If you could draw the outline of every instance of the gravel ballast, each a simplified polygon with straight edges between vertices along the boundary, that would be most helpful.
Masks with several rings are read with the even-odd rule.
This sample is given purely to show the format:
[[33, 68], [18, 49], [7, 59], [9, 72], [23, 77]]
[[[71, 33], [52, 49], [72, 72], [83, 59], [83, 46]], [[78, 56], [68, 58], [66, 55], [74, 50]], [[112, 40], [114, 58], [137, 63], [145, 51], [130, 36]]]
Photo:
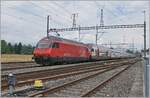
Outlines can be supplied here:
[[93, 97], [107, 97], [105, 96], [110, 97], [143, 97], [143, 66], [142, 62], [137, 62], [137, 63], [133, 65], [127, 70], [121, 74], [120, 75], [120, 76], [115, 79], [114, 79], [105, 86], [102, 88], [100, 88], [91, 95]]
[[112, 75], [125, 68], [125, 66], [115, 69], [112, 70], [98, 75], [94, 77], [87, 79], [84, 80], [80, 82], [78, 82], [71, 86], [68, 86], [62, 89], [55, 92], [56, 93], [49, 94], [49, 96], [54, 97], [63, 97], [80, 96], [84, 94], [86, 92], [94, 87], [98, 84], [100, 83], [107, 78], [108, 78]]

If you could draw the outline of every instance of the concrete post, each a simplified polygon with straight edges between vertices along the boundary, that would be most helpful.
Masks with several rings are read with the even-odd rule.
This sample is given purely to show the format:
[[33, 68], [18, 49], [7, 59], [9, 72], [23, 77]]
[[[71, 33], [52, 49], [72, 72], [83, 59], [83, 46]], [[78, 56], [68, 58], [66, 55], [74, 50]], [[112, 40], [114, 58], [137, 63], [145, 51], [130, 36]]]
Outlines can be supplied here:
[[149, 59], [148, 58], [144, 58], [144, 93], [145, 97], [149, 97], [150, 95], [150, 90], [149, 89], [150, 85], [149, 81], [150, 83], [149, 78], [150, 80], [150, 68]]
[[14, 96], [14, 88], [16, 83], [16, 79], [15, 75], [14, 75], [11, 73], [9, 73], [8, 78], [8, 82], [9, 92], [9, 96]]

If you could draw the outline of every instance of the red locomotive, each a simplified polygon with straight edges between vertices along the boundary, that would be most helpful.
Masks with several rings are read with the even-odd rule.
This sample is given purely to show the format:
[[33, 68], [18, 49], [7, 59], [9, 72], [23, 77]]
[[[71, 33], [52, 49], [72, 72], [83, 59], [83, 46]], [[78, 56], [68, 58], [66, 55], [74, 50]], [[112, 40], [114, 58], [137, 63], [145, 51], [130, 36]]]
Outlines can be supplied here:
[[57, 63], [61, 63], [63, 62], [70, 63], [77, 62], [88, 61], [91, 57], [90, 49], [88, 48], [86, 44], [81, 43], [74, 41], [70, 40], [57, 37], [51, 36], [47, 37], [46, 37], [40, 40], [37, 45], [35, 49], [34, 50], [33, 55], [34, 53], [34, 57], [33, 57], [36, 63], [46, 65]]
[[35, 57], [33, 57], [36, 63], [44, 65], [48, 65], [58, 63], [71, 63], [78, 62], [89, 61], [94, 60], [92, 61], [99, 60], [112, 59], [116, 59], [127, 58], [134, 57], [134, 56], [125, 52], [119, 51], [115, 49], [112, 49], [105, 47], [93, 44], [85, 44], [78, 42], [70, 40], [57, 37], [51, 36], [47, 37], [46, 37], [40, 40], [37, 45], [33, 52], [34, 56]]

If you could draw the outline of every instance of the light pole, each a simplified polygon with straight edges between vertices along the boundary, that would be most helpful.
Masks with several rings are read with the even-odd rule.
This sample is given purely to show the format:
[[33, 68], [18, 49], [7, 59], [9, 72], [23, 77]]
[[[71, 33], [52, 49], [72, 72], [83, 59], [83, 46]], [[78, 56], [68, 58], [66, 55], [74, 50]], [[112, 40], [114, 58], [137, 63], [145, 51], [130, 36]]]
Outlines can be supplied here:
[[79, 37], [78, 35], [79, 38], [78, 39], [80, 43], [80, 24], [79, 26], [79, 31], [78, 29]]
[[51, 18], [51, 16], [49, 14], [47, 17], [47, 38], [49, 35], [49, 22]]
[[145, 97], [149, 97], [149, 87], [150, 85], [149, 80], [150, 66], [148, 62], [149, 59], [146, 57], [146, 12], [144, 11], [143, 10], [144, 14], [144, 87], [145, 85], [144, 90], [145, 88], [144, 93]]
[[144, 13], [144, 58], [146, 58], [146, 21], [145, 10]]

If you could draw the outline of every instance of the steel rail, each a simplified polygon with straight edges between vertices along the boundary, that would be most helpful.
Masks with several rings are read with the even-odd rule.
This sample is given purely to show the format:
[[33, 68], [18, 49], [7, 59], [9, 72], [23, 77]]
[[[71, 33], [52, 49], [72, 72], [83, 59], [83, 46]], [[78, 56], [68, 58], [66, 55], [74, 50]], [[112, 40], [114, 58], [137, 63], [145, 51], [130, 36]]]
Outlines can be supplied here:
[[33, 61], [21, 61], [19, 62], [1, 62], [1, 64], [10, 64], [23, 63], [36, 63]]
[[[92, 64], [96, 64], [94, 65], [101, 64], [115, 62], [117, 62], [117, 60], [110, 60], [108, 61], [104, 61], [100, 62], [102, 61], [97, 62], [93, 62], [83, 63], [76, 64], [72, 66], [67, 66], [62, 68], [50, 69], [44, 70], [40, 70], [29, 72], [22, 73], [16, 74], [15, 74], [18, 80], [20, 75], [21, 79], [22, 77], [22, 76], [26, 75], [31, 76], [32, 73], [32, 76], [35, 72], [35, 74], [39, 73], [37, 74], [44, 72], [44, 73], [47, 72], [52, 72], [56, 70], [58, 73], [58, 70], [60, 74], [60, 71], [65, 69], [70, 71], [71, 70], [75, 69], [76, 68], [85, 68], [86, 66], [90, 66]], [[7, 81], [7, 77], [9, 76], [6, 75], [3, 75], [1, 76], [2, 82], [4, 81]], [[76, 66], [76, 65], [80, 65], [81, 66]], [[123, 61], [125, 60], [121, 60], [119, 61]]]
[[[87, 73], [89, 68], [92, 72], [92, 70], [96, 70], [98, 67], [98, 69], [103, 67], [104, 68], [108, 66], [108, 68], [111, 64], [111, 66], [117, 64], [121, 64], [117, 62], [118, 63], [113, 63], [115, 62], [111, 63], [110, 65], [108, 64], [103, 65], [91, 66], [86, 66], [79, 68], [76, 72], [76, 69], [73, 73], [71, 70], [71, 74], [72, 76], [75, 72], [76, 74], [79, 73], [86, 72], [87, 70]], [[21, 82], [18, 82], [17, 85], [22, 85], [26, 83], [26, 84], [30, 84], [34, 82], [35, 79], [43, 79], [41, 80], [51, 79], [51, 77], [45, 77], [44, 78], [42, 77], [43, 78], [37, 77], [39, 78], [31, 79], [25, 79], [24, 82], [21, 78]], [[6, 89], [7, 87], [8, 89], [7, 83], [4, 81], [2, 81], [2, 90]], [[58, 76], [56, 77], [64, 75], [69, 75], [70, 73], [69, 72], [65, 74], [64, 73], [59, 75], [57, 75], [51, 76], [54, 77]], [[126, 63], [128, 63], [128, 61], [123, 61]], [[39, 76], [41, 76], [40, 74]]]
[[[86, 68], [82, 70], [71, 72], [63, 74], [56, 75], [48, 77], [40, 78], [32, 79], [18, 82], [17, 83], [16, 85], [17, 87], [27, 85], [31, 85], [35, 82], [34, 81], [38, 79], [43, 81], [44, 82], [51, 79], [63, 78], [69, 76], [74, 75], [81, 74], [89, 72], [101, 70], [111, 67], [113, 65], [105, 65], [103, 66], [95, 66]], [[4, 90], [8, 88], [8, 86], [5, 82], [5, 85], [3, 82], [2, 87], [1, 89]], [[114, 65], [116, 64], [112, 64]]]
[[[120, 65], [113, 67], [111, 67], [102, 71], [97, 72], [93, 74], [79, 79], [66, 83], [56, 87], [52, 88], [42, 91], [29, 95], [29, 97], [33, 97], [38, 95], [47, 96], [48, 94], [48, 93], [56, 91], [66, 86], [71, 85], [75, 83], [83, 80], [86, 79], [93, 77], [99, 74], [101, 74], [108, 71], [116, 68], [121, 66], [123, 65], [118, 66]], [[131, 64], [135, 63], [136, 62], [131, 62]]]
[[131, 65], [128, 66], [122, 70], [112, 76], [106, 80], [105, 80], [99, 84], [94, 88], [90, 90], [82, 95], [80, 96], [83, 97], [90, 97], [88, 96], [92, 95], [92, 93], [101, 87], [105, 86], [107, 83], [116, 78], [118, 77], [116, 76], [118, 76], [122, 73], [129, 68], [130, 68]]
[[[24, 69], [24, 68], [33, 68], [33, 67], [47, 67], [47, 66], [35, 65], [35, 66], [19, 66], [19, 67], [16, 67], [15, 65], [13, 65], [13, 67], [2, 68], [1, 71], [9, 71], [9, 70]], [[3, 66], [10, 66], [10, 65], [5, 65], [5, 64], [20, 64], [21, 63], [21, 64], [24, 64], [24, 63], [35, 63], [36, 64], [34, 61], [29, 61], [29, 62], [2, 62], [2, 64]], [[114, 62], [117, 61], [117, 59], [111, 59], [109, 60], [109, 59], [103, 60], [104, 62], [107, 61], [108, 62], [114, 61]], [[58, 66], [58, 65], [51, 65], [51, 66]], [[62, 65], [64, 65], [63, 63]], [[122, 60], [122, 59], [121, 59]], [[11, 65], [12, 66], [12, 65]]]
[[[52, 79], [56, 78], [54, 79], [67, 76], [80, 74], [92, 71], [101, 70], [109, 67], [116, 64], [120, 64], [125, 63], [123, 64], [130, 62], [128, 61], [125, 61], [121, 62], [113, 63], [115, 62], [112, 63], [111, 61], [111, 64], [100, 65], [94, 66], [88, 66], [81, 68], [79, 68], [81, 69], [73, 72], [72, 71], [69, 73], [63, 73], [58, 75], [58, 74], [55, 75], [51, 77], [43, 77], [45, 78], [41, 77], [43, 78], [38, 77], [40, 78], [31, 79], [27, 79], [23, 81], [22, 80], [17, 83], [17, 87], [25, 85], [29, 84], [27, 85], [29, 85], [33, 84], [36, 79], [41, 79], [39, 80], [46, 81]], [[2, 81], [2, 88], [0, 89], [4, 90], [8, 88], [7, 82]], [[40, 74], [39, 76], [41, 76]]]
[[37, 65], [33, 66], [29, 66], [17, 67], [12, 67], [6, 68], [2, 68], [1, 71], [7, 71], [19, 69], [31, 68], [38, 67], [44, 67], [40, 65], [35, 66]]

